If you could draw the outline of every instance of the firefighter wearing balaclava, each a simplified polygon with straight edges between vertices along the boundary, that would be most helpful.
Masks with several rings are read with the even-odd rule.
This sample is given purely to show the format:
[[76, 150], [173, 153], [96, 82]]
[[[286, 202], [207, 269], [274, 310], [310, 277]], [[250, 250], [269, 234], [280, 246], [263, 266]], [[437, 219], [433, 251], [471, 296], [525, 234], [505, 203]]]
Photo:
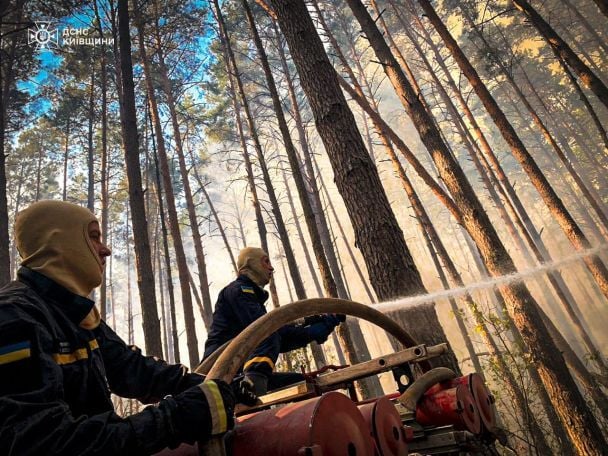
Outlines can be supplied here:
[[[226, 431], [233, 423], [234, 396], [230, 387], [221, 381], [202, 382], [203, 377], [190, 373], [182, 365], [171, 365], [152, 357], [145, 357], [137, 347], [129, 347], [106, 325], [89, 295], [101, 283], [105, 260], [111, 251], [102, 243], [99, 222], [90, 211], [77, 205], [59, 201], [42, 201], [33, 204], [18, 214], [15, 223], [15, 243], [22, 260], [17, 279], [0, 289], [0, 455], [40, 454], [49, 455], [123, 454], [151, 454], [165, 447], [207, 438]], [[125, 419], [114, 413], [110, 392], [124, 397], [135, 398], [144, 403], [159, 403]]]
[[[226, 342], [234, 338], [248, 326], [266, 313], [265, 303], [270, 295], [263, 288], [271, 281], [274, 270], [268, 255], [263, 249], [255, 247], [247, 247], [240, 251], [237, 263], [238, 277], [220, 292], [216, 303], [211, 326], [205, 348], [204, 358], [208, 357]], [[273, 372], [279, 353], [303, 347], [313, 341], [323, 343], [339, 323], [344, 320], [344, 316], [327, 315], [314, 317], [312, 324], [294, 325], [286, 325], [262, 342], [242, 366], [244, 381], [240, 383], [250, 384], [256, 395], [261, 395], [270, 390], [303, 380], [303, 375], [294, 373], [282, 374]]]

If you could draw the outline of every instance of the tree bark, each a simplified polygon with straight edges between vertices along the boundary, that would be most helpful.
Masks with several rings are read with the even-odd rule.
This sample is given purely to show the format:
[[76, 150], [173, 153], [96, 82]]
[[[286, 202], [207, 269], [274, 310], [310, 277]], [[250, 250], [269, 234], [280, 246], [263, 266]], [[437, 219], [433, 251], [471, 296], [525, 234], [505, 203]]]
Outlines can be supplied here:
[[[267, 232], [256, 187], [251, 160], [249, 154], [241, 117], [241, 105], [236, 93], [236, 85], [235, 78], [237, 74], [230, 57], [232, 50], [225, 28], [218, 2], [214, 1], [212, 11], [216, 21], [220, 28], [218, 35], [222, 46], [230, 90], [230, 95], [232, 99], [236, 125], [246, 170], [248, 183], [252, 198], [252, 203], [256, 217], [256, 221], [262, 249], [269, 254], [269, 249], [267, 237]], [[274, 280], [271, 280], [269, 286], [272, 303], [275, 308], [279, 307], [279, 300]], [[243, 231], [241, 221], [239, 220], [243, 241], [246, 245], [246, 240]]]
[[295, 257], [284, 221], [281, 213], [280, 208], [268, 169], [260, 141], [255, 123], [244, 88], [232, 47], [230, 43], [222, 13], [216, 0], [214, 0], [220, 33], [224, 34], [224, 39], [226, 44], [227, 56], [230, 62], [230, 66], [234, 71], [233, 75], [241, 104], [243, 108], [249, 129], [249, 133], [252, 140], [265, 185], [267, 194], [271, 204], [272, 211], [279, 236], [283, 245], [286, 258], [296, 294], [299, 299], [306, 299], [306, 294]]
[[300, 80], [313, 112], [317, 129], [323, 141], [334, 170], [336, 184], [344, 200], [355, 231], [356, 244], [362, 251], [370, 276], [371, 282], [380, 300], [426, 292], [423, 284], [383, 189], [376, 169], [364, 145], [353, 116], [339, 87], [335, 72], [327, 56], [303, 1], [299, 0], [283, 1], [273, 0], [271, 4], [276, 14], [279, 25], [286, 39], [300, 76]]
[[[14, 21], [14, 27], [8, 48], [5, 53], [3, 45], [3, 56], [0, 60], [0, 285], [7, 283], [11, 280], [9, 220], [8, 213], [6, 162], [6, 132], [8, 120], [8, 109], [11, 103], [11, 91], [15, 82], [15, 58], [21, 35], [17, 31], [23, 17], [25, 0], [17, 1], [12, 12], [13, 16], [3, 14], [0, 18], [0, 26], [5, 19]], [[0, 45], [3, 39], [8, 33], [0, 35]]]
[[179, 225], [175, 198], [162, 129], [154, 88], [151, 68], [144, 42], [145, 37], [144, 28], [139, 15], [135, 21], [138, 32], [140, 57], [143, 64], [148, 102], [155, 132], [158, 156], [165, 194], [169, 219], [169, 227], [173, 241], [180, 285], [182, 302], [183, 306], [190, 366], [193, 367], [198, 365], [200, 361], [196, 331], [195, 320], [192, 303], [192, 298], [189, 281], [189, 272]]
[[593, 0], [594, 2], [602, 13], [608, 18], [608, 1], [606, 0]]
[[[281, 165], [281, 173], [286, 192], [287, 201], [290, 208], [300, 243], [309, 272], [313, 280], [317, 294], [320, 297], [324, 296], [317, 276], [316, 271], [309, 253], [306, 240], [302, 231], [301, 225], [299, 221], [299, 216], [296, 209], [291, 192], [285, 171]], [[290, 296], [290, 302], [293, 302], [293, 297]]]
[[71, 118], [68, 113], [66, 120], [65, 140], [64, 149], [63, 172], [63, 179], [62, 200], [67, 202], [67, 176], [69, 159], [70, 137]]
[[[505, 140], [510, 147], [513, 155], [518, 161], [528, 176], [552, 214], [570, 241], [577, 250], [589, 249], [591, 245], [547, 180], [534, 160], [527, 150], [504, 114], [484, 84], [475, 70], [433, 8], [428, 0], [418, 0], [429, 19], [441, 37], [488, 112]], [[608, 299], [608, 270], [598, 255], [588, 255], [584, 260], [603, 293]]]
[[175, 150], [177, 154], [181, 178], [184, 189], [184, 193], [194, 247], [198, 273], [200, 291], [202, 300], [203, 312], [202, 316], [205, 327], [209, 330], [212, 319], [212, 306], [209, 288], [206, 262], [204, 250], [191, 188], [189, 178], [188, 170], [185, 159], [175, 100], [169, 77], [169, 73], [165, 62], [158, 20], [160, 16], [158, 9], [158, 3], [155, 1], [155, 34], [156, 50], [162, 86], [166, 96], [173, 129], [173, 137], [175, 144]]
[[[108, 106], [107, 99], [107, 92], [108, 88], [107, 79], [106, 44], [102, 44], [101, 49], [100, 65], [101, 115], [101, 149], [100, 153], [101, 157], [100, 169], [101, 191], [101, 226], [102, 234], [107, 237], [109, 228], [108, 219], [109, 214], [108, 173], [107, 128], [108, 130], [107, 110]], [[107, 312], [107, 275], [106, 268], [104, 268], [100, 293], [100, 310], [101, 318], [105, 320]], [[103, 31], [101, 27], [101, 20], [98, 7], [97, 0], [94, 0], [93, 4], [96, 20], [96, 24], [101, 38], [103, 38]]]
[[[362, 28], [399, 97], [417, 129], [425, 146], [432, 155], [443, 181], [453, 196], [462, 213], [462, 222], [480, 249], [484, 262], [494, 277], [517, 272], [514, 265], [460, 167], [450, 154], [391, 52], [372, 18], [359, 0], [346, 0]], [[600, 455], [606, 444], [598, 425], [569, 373], [562, 357], [552, 342], [535, 306], [535, 302], [523, 283], [500, 285], [499, 290], [503, 296], [513, 319], [529, 348], [531, 356], [538, 364], [538, 370], [545, 386], [571, 439], [581, 454]], [[419, 0], [425, 7], [425, 13], [430, 4], [423, 0]]]
[[337, 287], [338, 297], [348, 299], [348, 295], [345, 284], [342, 277], [338, 263], [335, 249], [329, 232], [328, 223], [323, 210], [318, 187], [312, 162], [310, 149], [299, 106], [294, 85], [294, 82], [287, 64], [283, 42], [280, 36], [279, 31], [275, 22], [273, 22], [274, 32], [278, 42], [277, 45], [279, 57], [286, 80], [289, 95], [292, 107], [292, 113], [298, 134], [299, 141], [302, 152], [306, 173], [302, 171], [309, 187], [308, 191], [315, 219], [318, 225], [318, 230], [326, 257], [329, 264], [330, 270]]
[[329, 268], [316, 224], [315, 217], [309, 200], [304, 181], [300, 168], [297, 152], [291, 138], [290, 132], [284, 115], [282, 106], [271, 69], [251, 11], [246, 0], [241, 0], [247, 19], [251, 33], [266, 80], [266, 85], [269, 91], [285, 149], [290, 165], [292, 177], [295, 183], [311, 242], [311, 246], [315, 256], [326, 294], [331, 297], [338, 297], [336, 285]]
[[556, 53], [564, 60], [581, 79], [586, 87], [593, 91], [600, 101], [608, 108], [608, 88], [576, 54], [569, 46], [528, 2], [524, 0], [512, 0], [514, 5], [518, 9], [524, 14]]
[[[162, 194], [162, 182], [157, 150], [153, 132], [152, 135], [153, 155], [155, 175], [155, 186], [158, 206], [163, 245], [163, 249], [165, 261], [165, 266], [167, 285], [167, 291], [169, 298], [169, 305], [170, 321], [173, 361], [180, 364], [179, 339], [176, 320], [176, 309], [174, 288], [172, 274], [172, 270], [168, 237], [168, 232], [166, 224], [166, 212], [164, 209], [164, 204]], [[148, 108], [148, 120], [150, 127], [150, 131], [154, 132], [152, 117]]]
[[136, 262], [138, 274], [137, 279], [144, 323], [144, 332], [146, 351], [149, 355], [162, 356], [162, 346], [160, 334], [160, 327], [157, 313], [155, 287], [143, 194], [139, 156], [139, 143], [135, 102], [129, 21], [128, 0], [118, 0], [118, 32], [120, 40], [121, 96], [121, 104], [120, 108], [122, 132], [129, 191], [129, 200], [132, 216]]
[[338, 228], [341, 237], [347, 250], [351, 264], [354, 267], [368, 298], [371, 303], [376, 303], [377, 301], [368, 285], [367, 281], [355, 256], [349, 240], [347, 237], [339, 217], [338, 216], [326, 186], [323, 181], [322, 175], [315, 158], [312, 155], [312, 161], [315, 167], [316, 173], [319, 177], [319, 190], [324, 192], [326, 203], [329, 208]]

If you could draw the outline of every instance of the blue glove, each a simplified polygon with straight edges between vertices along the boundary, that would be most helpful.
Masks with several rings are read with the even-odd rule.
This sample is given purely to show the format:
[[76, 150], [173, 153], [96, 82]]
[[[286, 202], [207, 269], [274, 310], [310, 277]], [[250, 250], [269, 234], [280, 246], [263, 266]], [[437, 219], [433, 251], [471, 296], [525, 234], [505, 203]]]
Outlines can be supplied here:
[[320, 344], [324, 343], [333, 329], [333, 327], [328, 327], [325, 322], [320, 322], [307, 327], [308, 335], [310, 340], [313, 341], [313, 340]]
[[307, 327], [308, 333], [310, 339], [315, 341], [320, 344], [324, 343], [327, 339], [336, 326], [340, 325], [341, 319], [336, 315], [330, 314], [322, 317], [320, 321]]

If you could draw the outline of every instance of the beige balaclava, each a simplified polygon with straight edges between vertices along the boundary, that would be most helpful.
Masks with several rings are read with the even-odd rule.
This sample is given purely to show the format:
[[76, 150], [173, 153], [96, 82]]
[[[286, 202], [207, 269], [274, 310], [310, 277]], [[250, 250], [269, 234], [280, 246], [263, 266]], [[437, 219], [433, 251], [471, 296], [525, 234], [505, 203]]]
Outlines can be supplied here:
[[268, 273], [263, 267], [261, 261], [263, 257], [268, 255], [263, 249], [255, 247], [246, 247], [240, 251], [237, 262], [238, 273], [246, 275], [259, 286], [262, 287], [269, 283]]
[[[36, 202], [17, 214], [15, 225], [16, 245], [22, 259], [21, 265], [38, 272], [46, 276], [77, 295], [87, 297], [102, 281], [103, 265], [88, 236], [89, 224], [98, 220], [88, 209], [68, 202], [47, 200]], [[99, 325], [100, 317], [95, 305], [91, 311], [79, 325], [85, 328], [92, 329]]]

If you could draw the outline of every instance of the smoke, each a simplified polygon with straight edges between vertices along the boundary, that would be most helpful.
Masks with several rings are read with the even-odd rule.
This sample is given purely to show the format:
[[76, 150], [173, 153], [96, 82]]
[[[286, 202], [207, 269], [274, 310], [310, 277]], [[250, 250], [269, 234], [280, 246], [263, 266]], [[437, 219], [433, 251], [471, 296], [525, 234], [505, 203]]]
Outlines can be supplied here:
[[392, 301], [380, 303], [373, 307], [382, 312], [387, 312], [408, 307], [413, 307], [434, 302], [441, 299], [456, 298], [482, 290], [489, 290], [499, 286], [527, 280], [532, 277], [556, 270], [577, 262], [589, 256], [597, 255], [603, 251], [608, 250], [608, 244], [603, 244], [548, 263], [544, 263], [534, 268], [528, 269], [508, 275], [493, 278], [489, 278], [463, 287], [454, 288], [421, 295], [413, 296]]

